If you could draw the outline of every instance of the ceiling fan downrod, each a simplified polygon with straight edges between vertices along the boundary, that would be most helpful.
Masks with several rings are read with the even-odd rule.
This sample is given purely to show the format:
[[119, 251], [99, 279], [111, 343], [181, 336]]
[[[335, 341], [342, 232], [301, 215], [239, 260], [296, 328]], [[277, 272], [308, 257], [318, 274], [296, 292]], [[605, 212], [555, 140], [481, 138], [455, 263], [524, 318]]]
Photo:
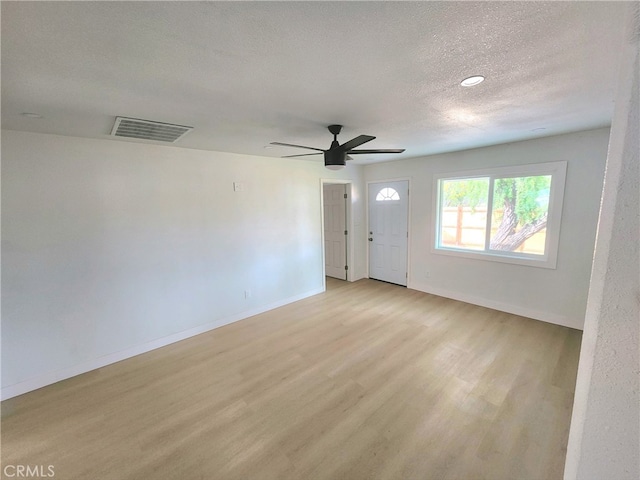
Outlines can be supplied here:
[[333, 134], [334, 138], [330, 147], [330, 150], [332, 150], [338, 147], [339, 147], [339, 143], [337, 139], [337, 137], [340, 133], [342, 129], [342, 125], [328, 125], [328, 130]]

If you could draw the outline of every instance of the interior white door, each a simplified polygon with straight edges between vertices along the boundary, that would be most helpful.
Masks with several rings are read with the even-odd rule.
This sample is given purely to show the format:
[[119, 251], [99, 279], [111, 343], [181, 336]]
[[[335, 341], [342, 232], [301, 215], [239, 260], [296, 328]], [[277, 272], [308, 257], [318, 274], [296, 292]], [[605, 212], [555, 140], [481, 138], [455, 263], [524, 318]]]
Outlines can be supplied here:
[[394, 182], [373, 183], [369, 184], [369, 277], [375, 279], [405, 286], [407, 285], [408, 212], [408, 181], [392, 181]]
[[328, 276], [341, 279], [346, 280], [347, 271], [346, 240], [346, 185], [342, 184], [324, 184], [323, 189], [324, 231], [325, 265], [325, 274]]

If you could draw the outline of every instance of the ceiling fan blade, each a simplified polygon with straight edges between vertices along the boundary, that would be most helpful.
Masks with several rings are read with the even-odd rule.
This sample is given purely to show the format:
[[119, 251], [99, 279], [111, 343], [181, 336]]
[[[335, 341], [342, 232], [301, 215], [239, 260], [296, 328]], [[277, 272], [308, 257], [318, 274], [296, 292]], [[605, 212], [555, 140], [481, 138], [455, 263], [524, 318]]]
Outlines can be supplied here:
[[376, 138], [376, 137], [368, 135], [361, 135], [356, 137], [341, 145], [340, 147], [346, 151], [348, 151], [353, 148], [357, 147]]
[[282, 158], [290, 158], [307, 156], [318, 155], [321, 153], [319, 151], [319, 153], [301, 154], [294, 155], [290, 155], [279, 157]]
[[277, 142], [271, 142], [271, 145], [275, 145], [293, 147], [306, 149], [319, 151], [320, 152], [324, 152], [324, 150], [317, 148], [292, 144]]
[[346, 152], [349, 154], [372, 154], [395, 153], [402, 153], [406, 150], [404, 149], [376, 149], [372, 150], [350, 150]]

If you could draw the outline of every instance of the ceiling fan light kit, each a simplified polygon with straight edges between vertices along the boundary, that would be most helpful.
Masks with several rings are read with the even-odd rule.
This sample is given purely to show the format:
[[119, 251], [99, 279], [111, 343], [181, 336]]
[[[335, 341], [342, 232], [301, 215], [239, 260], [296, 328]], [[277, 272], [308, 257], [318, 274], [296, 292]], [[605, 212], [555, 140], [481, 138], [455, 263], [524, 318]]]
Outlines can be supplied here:
[[331, 170], [339, 170], [346, 167], [346, 152], [340, 150], [334, 149], [336, 150], [329, 150], [324, 152], [325, 167]]
[[337, 139], [337, 135], [342, 131], [342, 125], [328, 125], [328, 129], [334, 138], [329, 149], [325, 150], [313, 147], [277, 142], [271, 142], [272, 145], [286, 146], [318, 151], [318, 153], [291, 155], [285, 156], [282, 158], [288, 158], [315, 155], [319, 154], [320, 152], [324, 154], [325, 167], [332, 170], [338, 170], [344, 168], [347, 160], [351, 160], [350, 154], [361, 154], [402, 153], [406, 149], [383, 149], [361, 150], [352, 150], [355, 148], [376, 138], [376, 137], [368, 135], [360, 135], [340, 145]]

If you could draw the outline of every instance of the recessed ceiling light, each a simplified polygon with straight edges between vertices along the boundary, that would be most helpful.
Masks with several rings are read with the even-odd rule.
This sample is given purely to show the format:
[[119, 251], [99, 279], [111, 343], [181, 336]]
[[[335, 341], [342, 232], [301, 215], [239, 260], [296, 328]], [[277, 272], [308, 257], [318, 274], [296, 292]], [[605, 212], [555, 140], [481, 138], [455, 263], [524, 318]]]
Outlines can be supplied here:
[[40, 119], [44, 117], [40, 114], [28, 112], [24, 112], [20, 115], [31, 118]]
[[472, 76], [465, 79], [461, 81], [460, 85], [464, 87], [469, 87], [477, 85], [483, 81], [484, 81], [485, 77], [480, 75], [475, 75], [477, 76]]

